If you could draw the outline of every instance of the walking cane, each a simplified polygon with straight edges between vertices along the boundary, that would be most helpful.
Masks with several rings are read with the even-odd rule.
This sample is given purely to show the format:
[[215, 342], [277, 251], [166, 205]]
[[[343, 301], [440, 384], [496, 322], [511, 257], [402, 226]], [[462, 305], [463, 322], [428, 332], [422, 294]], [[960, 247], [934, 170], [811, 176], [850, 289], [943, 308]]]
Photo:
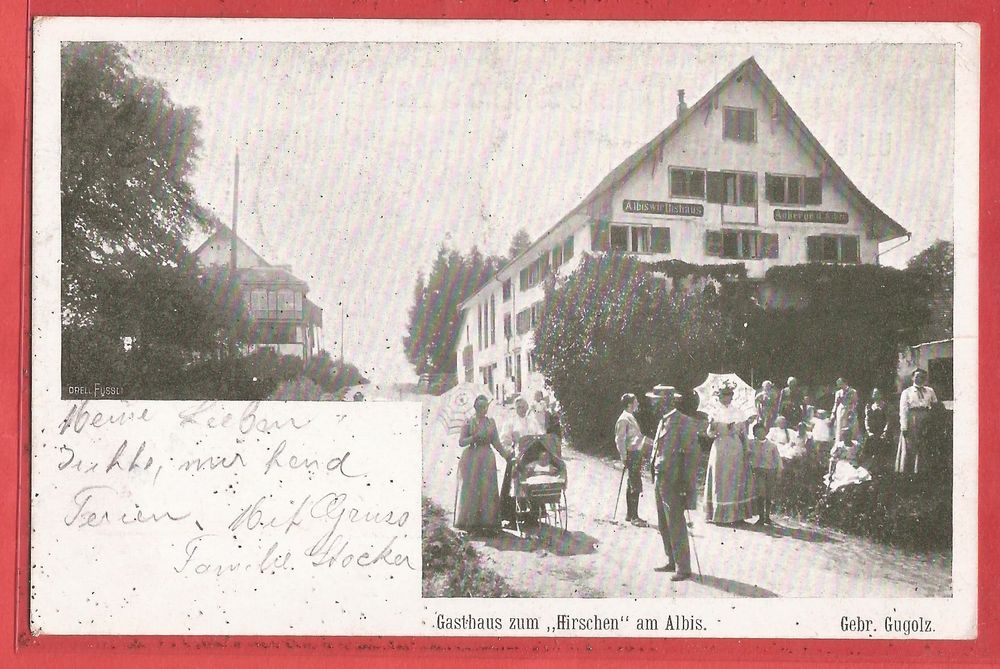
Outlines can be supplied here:
[[612, 521], [616, 521], [617, 515], [617, 510], [620, 502], [620, 498], [624, 480], [627, 471], [627, 467], [623, 467], [622, 474], [618, 490], [616, 497], [615, 506], [614, 512], [612, 517]]
[[692, 529], [688, 514], [688, 510], [686, 508], [684, 513], [686, 529], [688, 533], [689, 539], [695, 559], [696, 565], [698, 571], [699, 581], [703, 581], [702, 569], [701, 571], [700, 562]]

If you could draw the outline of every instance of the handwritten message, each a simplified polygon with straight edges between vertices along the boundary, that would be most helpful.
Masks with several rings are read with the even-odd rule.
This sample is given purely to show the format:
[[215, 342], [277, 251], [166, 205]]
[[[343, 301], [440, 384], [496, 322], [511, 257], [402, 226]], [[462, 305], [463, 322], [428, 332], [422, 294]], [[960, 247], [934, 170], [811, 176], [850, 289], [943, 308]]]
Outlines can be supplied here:
[[383, 616], [394, 599], [420, 597], [420, 409], [418, 404], [295, 402], [101, 402], [69, 401], [58, 419], [34, 426], [32, 452], [32, 527], [45, 529], [32, 533], [32, 626], [42, 633], [244, 633], [346, 634], [364, 630], [364, 619], [378, 609]]

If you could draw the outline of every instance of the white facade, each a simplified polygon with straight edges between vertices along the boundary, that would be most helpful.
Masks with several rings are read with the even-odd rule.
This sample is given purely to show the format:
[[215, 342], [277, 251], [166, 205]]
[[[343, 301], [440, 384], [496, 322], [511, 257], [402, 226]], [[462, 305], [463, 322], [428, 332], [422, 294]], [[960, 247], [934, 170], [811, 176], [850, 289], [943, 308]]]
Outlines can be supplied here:
[[[531, 360], [532, 333], [517, 327], [517, 316], [543, 300], [542, 279], [522, 285], [521, 274], [547, 258], [552, 270], [564, 273], [575, 269], [583, 253], [597, 253], [613, 247], [654, 260], [677, 259], [696, 264], [744, 263], [750, 278], [762, 278], [769, 267], [814, 262], [878, 263], [879, 243], [907, 233], [859, 192], [808, 131], [752, 59], [741, 64], [689, 110], [681, 106], [679, 119], [610, 174], [591, 195], [463, 305], [463, 318], [457, 347], [458, 379], [485, 384], [501, 400], [515, 392], [534, 392], [545, 383]], [[553, 260], [553, 251], [572, 237], [573, 258], [561, 264]], [[510, 316], [513, 332], [504, 333], [504, 319]], [[504, 300], [505, 281], [511, 281], [510, 295]]]

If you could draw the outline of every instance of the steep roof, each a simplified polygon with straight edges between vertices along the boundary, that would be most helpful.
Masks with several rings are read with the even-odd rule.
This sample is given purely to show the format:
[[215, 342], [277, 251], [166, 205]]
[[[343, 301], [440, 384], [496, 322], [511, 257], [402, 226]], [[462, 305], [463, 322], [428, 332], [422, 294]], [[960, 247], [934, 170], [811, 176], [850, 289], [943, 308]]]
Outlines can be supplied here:
[[724, 77], [711, 89], [667, 127], [616, 167], [572, 210], [521, 253], [499, 269], [498, 275], [523, 256], [535, 250], [541, 241], [568, 219], [586, 209], [602, 195], [627, 178], [647, 158], [652, 156], [657, 147], [669, 140], [689, 120], [699, 111], [710, 105], [718, 93], [737, 77], [746, 74], [761, 87], [765, 97], [772, 96], [798, 133], [796, 135], [808, 150], [815, 151], [827, 167], [829, 173], [837, 177], [846, 188], [845, 192], [856, 200], [861, 207], [869, 211], [883, 231], [879, 241], [887, 241], [907, 235], [908, 231], [890, 217], [863, 194], [812, 134], [764, 72], [754, 58], [750, 57], [741, 63]]
[[[260, 266], [252, 267], [238, 267], [237, 272], [241, 280], [250, 283], [283, 283], [300, 285], [307, 293], [308, 289], [308, 283], [295, 276], [288, 266], [278, 265], [273, 265], [250, 247], [246, 242], [236, 235], [236, 241], [247, 251], [260, 261]], [[230, 242], [233, 238], [232, 229], [221, 223], [217, 228], [193, 253], [196, 258], [208, 246], [216, 241]], [[211, 268], [206, 267], [204, 271], [212, 271]]]

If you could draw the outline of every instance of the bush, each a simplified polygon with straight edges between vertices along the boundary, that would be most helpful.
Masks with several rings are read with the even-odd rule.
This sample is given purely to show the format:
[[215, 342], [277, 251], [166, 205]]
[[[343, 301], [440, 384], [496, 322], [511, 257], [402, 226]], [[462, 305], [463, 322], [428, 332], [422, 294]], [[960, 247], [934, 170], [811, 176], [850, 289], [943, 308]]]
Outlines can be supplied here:
[[482, 564], [481, 558], [474, 548], [450, 529], [450, 518], [445, 511], [424, 497], [422, 503], [422, 597], [479, 597], [490, 598], [523, 596], [520, 592], [512, 588], [497, 574]]
[[[647, 264], [633, 257], [612, 253], [585, 257], [574, 274], [547, 285], [543, 316], [535, 331], [535, 353], [540, 368], [562, 407], [568, 436], [580, 450], [613, 454], [612, 433], [622, 392], [638, 393], [665, 382], [685, 391], [701, 384], [709, 372], [737, 372], [745, 381], [780, 380], [793, 375], [814, 389], [813, 399], [826, 408], [832, 404], [832, 382], [842, 375], [866, 397], [872, 387], [893, 388], [899, 348], [926, 316], [926, 297], [912, 272], [874, 265], [834, 266], [816, 264], [770, 268], [763, 283], [747, 281], [744, 265], [697, 266], [674, 260]], [[639, 420], [648, 431], [656, 427], [649, 414]]]
[[284, 381], [278, 385], [277, 389], [272, 393], [268, 399], [276, 401], [310, 401], [321, 400], [324, 393], [322, 389], [311, 380], [305, 377], [298, 377], [288, 381]]
[[567, 433], [576, 448], [593, 453], [614, 454], [613, 427], [620, 410], [619, 396], [627, 391], [639, 394], [659, 383], [670, 383], [680, 388], [692, 388], [703, 381], [708, 372], [726, 371], [737, 363], [743, 347], [730, 311], [726, 308], [728, 292], [702, 289], [673, 290], [664, 277], [655, 274], [633, 257], [615, 254], [585, 257], [579, 269], [558, 284], [547, 286], [544, 314], [535, 332], [535, 353], [538, 363], [560, 404]]
[[823, 482], [828, 466], [828, 454], [811, 452], [806, 456], [786, 463], [773, 501], [776, 510], [790, 516], [812, 521], [884, 543], [920, 550], [950, 550], [952, 543], [952, 477], [951, 458], [952, 430], [950, 413], [942, 411], [932, 433], [922, 467], [927, 471], [915, 476], [898, 475], [891, 471], [877, 472], [872, 481], [843, 487], [828, 495]]

